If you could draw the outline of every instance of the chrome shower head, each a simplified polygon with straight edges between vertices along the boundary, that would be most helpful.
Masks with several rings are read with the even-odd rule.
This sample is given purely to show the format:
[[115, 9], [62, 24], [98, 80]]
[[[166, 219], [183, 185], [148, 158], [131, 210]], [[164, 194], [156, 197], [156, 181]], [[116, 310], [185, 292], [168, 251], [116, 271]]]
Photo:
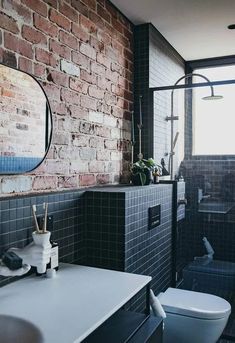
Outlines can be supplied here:
[[213, 100], [218, 100], [223, 99], [223, 96], [221, 95], [215, 95], [214, 93], [214, 89], [211, 85], [211, 94], [210, 96], [206, 96], [201, 99], [204, 100], [210, 100], [208, 101]]
[[215, 94], [212, 95], [203, 97], [202, 99], [205, 100], [210, 100], [208, 101], [213, 100], [218, 100], [223, 99], [223, 96], [221, 95], [213, 95]]

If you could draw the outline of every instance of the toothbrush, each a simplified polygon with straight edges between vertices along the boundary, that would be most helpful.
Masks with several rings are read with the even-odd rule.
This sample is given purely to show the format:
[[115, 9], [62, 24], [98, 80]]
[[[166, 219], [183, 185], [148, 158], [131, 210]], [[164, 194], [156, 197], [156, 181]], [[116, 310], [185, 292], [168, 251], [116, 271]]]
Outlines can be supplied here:
[[46, 231], [47, 227], [47, 219], [48, 207], [48, 203], [43, 203], [43, 207], [45, 211], [44, 216], [43, 231], [44, 234], [47, 230]]
[[38, 222], [36, 216], [36, 205], [32, 205], [32, 211], [35, 224], [37, 233], [40, 233], [40, 228], [39, 230]]

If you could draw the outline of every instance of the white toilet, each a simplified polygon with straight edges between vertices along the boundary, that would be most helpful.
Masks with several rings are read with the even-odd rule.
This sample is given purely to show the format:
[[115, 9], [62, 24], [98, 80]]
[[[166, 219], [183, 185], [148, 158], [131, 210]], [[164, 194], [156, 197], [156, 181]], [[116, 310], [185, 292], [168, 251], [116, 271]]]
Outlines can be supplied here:
[[227, 323], [231, 310], [231, 306], [227, 301], [220, 297], [204, 293], [171, 288], [168, 288], [164, 293], [160, 293], [157, 297], [166, 314], [166, 318], [164, 320], [164, 334], [163, 343], [216, 343], [221, 335]]

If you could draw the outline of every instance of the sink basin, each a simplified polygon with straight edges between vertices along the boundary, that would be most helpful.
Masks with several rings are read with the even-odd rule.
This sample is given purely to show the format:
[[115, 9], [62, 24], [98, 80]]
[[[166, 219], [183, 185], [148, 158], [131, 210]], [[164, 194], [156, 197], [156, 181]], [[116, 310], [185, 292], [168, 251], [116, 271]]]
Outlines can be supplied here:
[[41, 333], [37, 327], [33, 324], [25, 320], [16, 317], [5, 315], [0, 315], [0, 342], [3, 343], [43, 343], [43, 338]]
[[232, 202], [213, 202], [207, 201], [209, 202], [201, 202], [198, 207], [198, 212], [209, 213], [216, 213], [225, 214], [229, 212], [234, 206], [235, 204]]

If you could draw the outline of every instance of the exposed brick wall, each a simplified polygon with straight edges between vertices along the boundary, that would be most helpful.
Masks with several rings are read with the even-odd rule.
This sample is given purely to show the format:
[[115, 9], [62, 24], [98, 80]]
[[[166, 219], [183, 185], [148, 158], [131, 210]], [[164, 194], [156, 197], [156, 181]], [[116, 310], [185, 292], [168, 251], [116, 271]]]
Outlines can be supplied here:
[[[118, 182], [122, 174], [125, 178], [128, 171], [130, 154], [130, 112], [132, 108], [132, 87], [133, 65], [132, 28], [128, 20], [117, 11], [108, 0], [1, 0], [0, 17], [0, 60], [3, 64], [14, 67], [32, 74], [40, 81], [49, 99], [53, 114], [54, 131], [51, 148], [45, 161], [35, 172], [23, 177], [24, 182], [17, 177], [2, 176], [1, 181], [1, 194], [26, 191], [30, 192], [68, 188], [98, 184]], [[13, 185], [17, 185], [15, 190]]]

